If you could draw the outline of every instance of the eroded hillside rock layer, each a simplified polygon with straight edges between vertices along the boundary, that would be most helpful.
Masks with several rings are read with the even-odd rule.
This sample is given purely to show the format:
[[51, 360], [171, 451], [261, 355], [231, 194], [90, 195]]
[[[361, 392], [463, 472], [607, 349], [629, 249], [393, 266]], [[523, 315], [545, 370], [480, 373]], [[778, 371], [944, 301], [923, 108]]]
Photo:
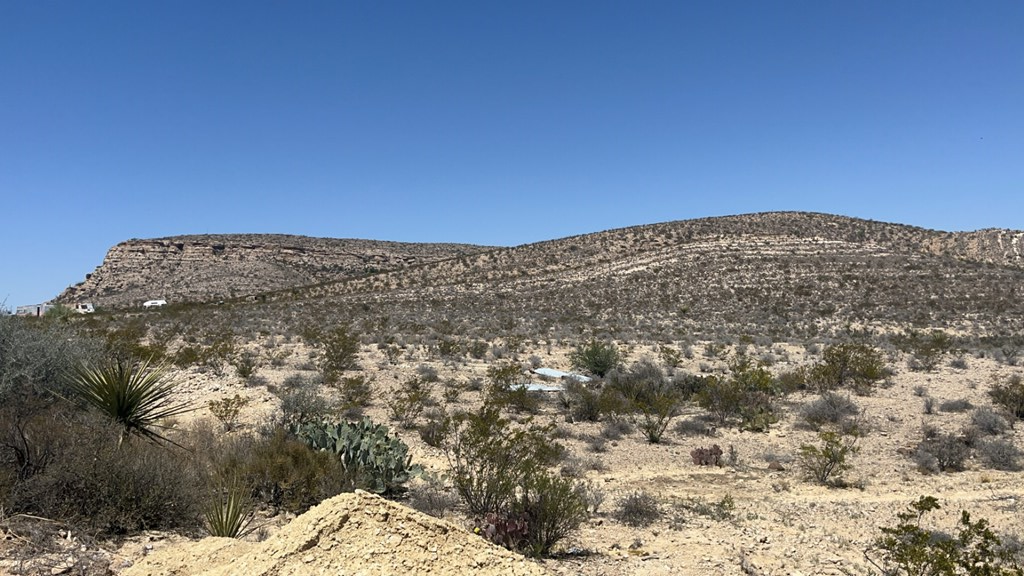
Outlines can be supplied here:
[[340, 280], [376, 272], [393, 270], [482, 251], [483, 247], [454, 244], [421, 244], [279, 235], [199, 235], [125, 241], [110, 249], [101, 265], [81, 283], [64, 291], [57, 299], [62, 302], [88, 301], [100, 306], [136, 306], [147, 300], [163, 299], [169, 302], [207, 302], [241, 297]]

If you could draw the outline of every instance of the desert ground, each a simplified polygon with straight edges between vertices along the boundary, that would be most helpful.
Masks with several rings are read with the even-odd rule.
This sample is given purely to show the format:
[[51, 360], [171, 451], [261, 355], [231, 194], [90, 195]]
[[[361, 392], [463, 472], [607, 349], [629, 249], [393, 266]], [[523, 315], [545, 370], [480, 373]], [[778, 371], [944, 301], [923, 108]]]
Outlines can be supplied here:
[[[951, 533], [962, 509], [986, 520], [1009, 543], [1024, 534], [1024, 516], [1018, 513], [1023, 490], [1019, 472], [994, 470], [972, 457], [961, 472], [923, 473], [910, 457], [926, 426], [957, 434], [970, 424], [971, 409], [993, 405], [987, 392], [991, 384], [1020, 373], [1020, 368], [971, 355], [954, 364], [947, 357], [934, 372], [911, 371], [905, 354], [891, 350], [885, 360], [893, 373], [869, 395], [850, 397], [862, 409], [861, 436], [841, 486], [826, 486], [807, 479], [799, 464], [800, 446], [819, 443], [817, 433], [800, 424], [800, 409], [818, 396], [810, 391], [795, 391], [783, 400], [783, 418], [766, 432], [747, 432], [706, 422], [698, 406], [686, 403], [672, 421], [661, 443], [651, 445], [638, 430], [604, 441], [604, 423], [568, 421], [555, 392], [546, 392], [534, 421], [555, 424], [557, 440], [569, 448], [560, 472], [590, 483], [601, 501], [596, 512], [540, 566], [554, 574], [621, 575], [644, 574], [876, 574], [871, 548], [882, 527], [895, 525], [896, 514], [923, 495], [935, 496], [943, 508], [926, 519], [929, 526]], [[443, 389], [483, 379], [495, 359], [440, 359], [426, 348], [408, 345], [394, 362], [373, 346], [364, 346], [359, 355], [360, 372], [371, 380], [374, 393], [364, 416], [390, 425], [410, 447], [414, 459], [441, 481], [414, 480], [409, 498], [398, 503], [409, 507], [428, 500], [435, 503], [429, 512], [470, 531], [474, 523], [459, 508], [455, 494], [443, 479], [448, 465], [442, 450], [427, 445], [414, 430], [393, 424], [386, 402], [404, 380], [435, 371], [438, 379], [431, 387], [436, 410], [472, 409], [481, 402], [481, 392], [466, 390], [443, 399]], [[174, 426], [216, 425], [206, 403], [238, 395], [248, 399], [231, 434], [251, 434], [280, 408], [280, 399], [272, 392], [293, 375], [311, 371], [317, 352], [297, 339], [274, 341], [275, 366], [262, 362], [247, 382], [228, 370], [189, 369], [176, 372], [179, 396], [201, 408], [176, 420]], [[116, 550], [108, 550], [112, 571], [134, 574], [172, 573], [140, 569], [148, 555], [173, 554], [184, 538], [155, 533], [129, 539]], [[817, 360], [821, 347], [774, 343], [766, 347], [744, 346], [748, 355], [770, 359], [774, 375]], [[701, 342], [686, 346], [690, 353], [672, 373], [723, 373], [734, 347]], [[502, 360], [569, 370], [571, 347], [529, 342]], [[660, 515], [650, 526], [631, 526], [619, 520], [617, 510], [624, 498], [640, 489], [655, 498]], [[246, 538], [250, 541], [265, 540], [287, 528], [291, 515], [261, 517], [261, 529]], [[726, 452], [722, 466], [696, 466], [689, 455], [692, 449], [714, 445]], [[644, 358], [657, 359], [657, 346], [624, 346], [626, 364]], [[954, 400], [967, 400], [955, 412], [933, 408]], [[413, 566], [413, 570], [443, 570], [446, 564], [427, 562]], [[1017, 426], [1005, 434], [1018, 447], [1023, 446]], [[262, 342], [251, 347], [258, 356], [269, 354]], [[193, 557], [195, 573], [201, 573], [205, 561]], [[926, 397], [934, 399], [932, 414], [925, 414]], [[334, 391], [325, 387], [321, 392], [329, 399]]]

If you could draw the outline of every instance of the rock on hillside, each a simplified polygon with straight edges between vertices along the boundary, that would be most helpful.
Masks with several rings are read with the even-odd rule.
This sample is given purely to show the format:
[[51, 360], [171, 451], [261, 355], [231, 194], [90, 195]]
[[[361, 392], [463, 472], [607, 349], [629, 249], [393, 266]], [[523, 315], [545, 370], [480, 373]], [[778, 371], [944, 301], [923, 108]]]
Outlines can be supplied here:
[[541, 566], [449, 523], [364, 492], [336, 496], [323, 502], [297, 518], [266, 540], [258, 543], [222, 538], [210, 538], [157, 550], [121, 574], [127, 576], [225, 576], [243, 574], [247, 576], [317, 574], [402, 575], [425, 574], [459, 574], [527, 576], [549, 574]]
[[194, 235], [143, 240], [135, 239], [122, 242], [109, 250], [102, 264], [81, 283], [64, 291], [57, 299], [62, 302], [88, 301], [101, 306], [137, 306], [148, 299], [164, 299], [170, 302], [197, 302], [227, 299], [339, 280], [375, 272], [393, 270], [482, 251], [484, 247], [455, 244], [426, 244], [319, 238], [285, 235], [231, 235]]

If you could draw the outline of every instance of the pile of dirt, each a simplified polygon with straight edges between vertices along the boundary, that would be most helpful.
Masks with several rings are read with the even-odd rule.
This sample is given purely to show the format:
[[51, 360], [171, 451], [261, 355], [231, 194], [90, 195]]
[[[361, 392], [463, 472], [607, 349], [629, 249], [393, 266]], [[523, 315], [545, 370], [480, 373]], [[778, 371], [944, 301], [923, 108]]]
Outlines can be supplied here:
[[123, 572], [121, 576], [210, 576], [239, 574], [277, 576], [307, 574], [350, 574], [363, 576], [418, 573], [497, 575], [544, 575], [549, 573], [540, 565], [495, 545], [451, 523], [440, 520], [368, 493], [359, 491], [328, 499], [297, 518], [262, 543], [222, 538], [209, 538], [157, 550]]

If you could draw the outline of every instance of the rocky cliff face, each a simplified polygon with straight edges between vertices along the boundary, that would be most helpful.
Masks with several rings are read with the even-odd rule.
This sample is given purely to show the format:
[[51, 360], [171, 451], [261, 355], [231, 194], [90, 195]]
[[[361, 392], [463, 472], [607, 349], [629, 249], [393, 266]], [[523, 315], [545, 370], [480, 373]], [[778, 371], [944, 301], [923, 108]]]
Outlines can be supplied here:
[[194, 235], [121, 242], [109, 250], [102, 264], [82, 282], [65, 290], [57, 299], [62, 302], [89, 301], [96, 305], [117, 307], [136, 306], [149, 299], [163, 299], [169, 302], [206, 302], [235, 298], [340, 280], [374, 272], [395, 270], [482, 251], [483, 247], [454, 244], [420, 244], [275, 235]]

